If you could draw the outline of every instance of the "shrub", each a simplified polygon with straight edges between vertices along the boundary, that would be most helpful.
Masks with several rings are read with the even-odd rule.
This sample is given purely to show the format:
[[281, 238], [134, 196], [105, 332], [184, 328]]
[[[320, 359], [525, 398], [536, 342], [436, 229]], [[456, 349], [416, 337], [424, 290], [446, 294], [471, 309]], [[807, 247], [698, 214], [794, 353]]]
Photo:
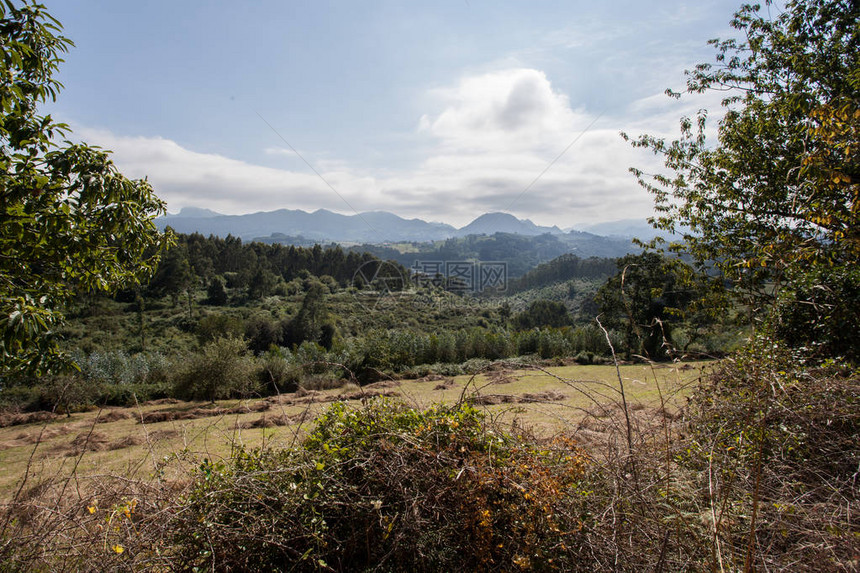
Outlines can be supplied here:
[[86, 381], [79, 376], [62, 374], [60, 375], [51, 375], [41, 378], [37, 387], [38, 397], [36, 404], [31, 404], [37, 409], [62, 412], [68, 415], [72, 412], [84, 410], [96, 402], [99, 394], [100, 386]]
[[300, 449], [244, 451], [229, 464], [204, 463], [184, 509], [178, 513], [175, 545], [182, 569], [257, 570], [383, 570], [400, 571], [565, 569], [575, 554], [570, 548], [583, 524], [575, 505], [586, 458], [571, 443], [562, 440], [538, 446], [502, 432], [488, 430], [480, 413], [469, 406], [437, 407], [420, 413], [397, 402], [376, 399], [356, 411], [339, 402], [321, 416]]
[[28, 411], [40, 409], [41, 404], [40, 393], [40, 389], [29, 385], [20, 384], [14, 385], [4, 385], [0, 390], [0, 411], [9, 411], [13, 412], [22, 411]]
[[182, 369], [178, 372], [175, 383], [175, 395], [180, 398], [190, 400], [214, 400], [237, 396], [242, 397], [249, 396], [258, 390], [253, 373], [253, 363], [245, 354], [247, 350], [244, 340], [237, 338], [219, 338], [205, 345], [201, 353], [192, 355]]
[[343, 387], [348, 383], [345, 379], [332, 372], [326, 372], [321, 374], [313, 374], [302, 378], [300, 386], [303, 390], [307, 390], [320, 391]]
[[75, 357], [80, 369], [80, 374], [87, 382], [95, 384], [118, 385], [156, 383], [164, 382], [167, 378], [170, 367], [169, 361], [162, 355], [158, 353], [138, 353], [130, 356], [121, 350], [94, 352], [86, 357]]
[[258, 378], [262, 388], [265, 388], [266, 394], [279, 394], [285, 392], [293, 392], [298, 389], [302, 376], [302, 368], [284, 357], [280, 352], [270, 351], [262, 357], [259, 363]]
[[572, 321], [568, 310], [564, 303], [559, 301], [541, 300], [536, 300], [529, 305], [528, 309], [516, 315], [512, 321], [515, 327], [520, 330], [525, 330], [537, 327], [561, 327], [571, 325]]
[[167, 382], [159, 382], [160, 383], [112, 385], [103, 385], [100, 389], [100, 394], [95, 402], [99, 405], [131, 407], [146, 401], [171, 397], [173, 393], [173, 386]]
[[579, 352], [574, 359], [578, 364], [585, 365], [589, 365], [594, 363], [594, 354], [591, 352]]
[[196, 333], [201, 343], [209, 342], [220, 337], [241, 337], [244, 333], [245, 328], [241, 318], [227, 314], [218, 313], [205, 315], [197, 322], [196, 329]]
[[256, 316], [245, 322], [245, 337], [248, 342], [248, 347], [256, 354], [265, 352], [271, 348], [279, 346], [283, 341], [283, 334], [280, 325], [274, 321], [269, 319], [264, 316]]
[[857, 437], [860, 432], [860, 377], [849, 368], [832, 363], [825, 368], [811, 369], [774, 339], [759, 337], [751, 346], [723, 363], [692, 396], [688, 415], [691, 435], [681, 461], [689, 468], [703, 472], [701, 491], [709, 491], [708, 505], [720, 508], [721, 529], [718, 542], [727, 547], [742, 546], [741, 554], [725, 557], [739, 571], [748, 554], [753, 570], [834, 571], [850, 570], [857, 553], [857, 526], [845, 509], [860, 502], [856, 479], [860, 458]]
[[538, 351], [539, 356], [545, 359], [564, 356], [571, 353], [571, 347], [563, 332], [553, 329], [548, 329], [540, 332]]
[[464, 374], [477, 374], [486, 370], [490, 365], [492, 361], [480, 358], [473, 358], [464, 362], [461, 366]]

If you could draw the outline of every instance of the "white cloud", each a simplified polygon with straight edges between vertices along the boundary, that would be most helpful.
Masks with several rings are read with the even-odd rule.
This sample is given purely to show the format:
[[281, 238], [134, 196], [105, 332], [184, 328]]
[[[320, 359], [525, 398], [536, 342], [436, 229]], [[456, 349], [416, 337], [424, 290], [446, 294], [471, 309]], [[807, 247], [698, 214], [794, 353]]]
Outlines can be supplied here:
[[294, 151], [290, 149], [282, 147], [267, 147], [262, 151], [267, 155], [271, 155], [275, 156], [282, 155], [291, 156], [296, 155]]
[[[436, 201], [461, 218], [469, 219], [487, 211], [504, 210], [548, 224], [567, 225], [588, 220], [646, 216], [650, 213], [650, 200], [627, 172], [627, 167], [636, 163], [633, 150], [618, 137], [619, 129], [609, 127], [618, 120], [602, 118], [589, 128], [596, 117], [584, 111], [572, 109], [566, 96], [555, 91], [545, 74], [539, 70], [518, 68], [467, 77], [451, 88], [436, 90], [435, 94], [444, 107], [437, 115], [421, 117], [418, 131], [433, 136], [437, 143], [435, 150], [410, 177], [428, 184], [433, 181]], [[535, 178], [570, 144], [570, 149], [535, 183]], [[401, 188], [408, 188], [408, 181], [402, 181]]]
[[[631, 104], [628, 117], [602, 117], [589, 128], [596, 116], [581, 109], [573, 109], [567, 97], [555, 90], [545, 74], [537, 69], [513, 68], [465, 77], [450, 87], [434, 90], [430, 95], [437, 111], [421, 116], [412, 140], [430, 151], [415, 168], [369, 172], [340, 159], [320, 160], [307, 151], [302, 154], [337, 192], [304, 166], [282, 169], [260, 166], [218, 155], [196, 152], [167, 139], [119, 136], [103, 130], [77, 129], [86, 140], [114, 151], [114, 161], [130, 177], [147, 176], [173, 213], [183, 206], [207, 207], [223, 213], [240, 213], [283, 208], [313, 210], [325, 208], [346, 213], [355, 210], [388, 210], [405, 217], [417, 217], [463, 225], [485, 212], [504, 210], [542, 224], [566, 227], [580, 223], [648, 216], [651, 211], [651, 199], [628, 172], [628, 166], [657, 166], [653, 157], [626, 144], [617, 134], [624, 129], [632, 135], [663, 128], [671, 136], [681, 111], [651, 98]], [[293, 153], [288, 149], [272, 147], [260, 152], [270, 158]], [[573, 141], [577, 141], [535, 182], [535, 178]], [[656, 116], [661, 123], [671, 114], [671, 124], [655, 125], [645, 119]]]
[[434, 96], [446, 106], [436, 117], [422, 116], [419, 127], [433, 135], [450, 148], [462, 147], [476, 151], [521, 150], [529, 149], [540, 143], [545, 144], [563, 132], [569, 131], [577, 125], [577, 115], [571, 110], [567, 97], [554, 91], [544, 72], [532, 69], [508, 69], [462, 79], [455, 87], [436, 90]]
[[207, 207], [225, 213], [237, 213], [284, 208], [316, 209], [321, 207], [342, 208], [344, 203], [325, 200], [326, 185], [315, 175], [254, 165], [219, 155], [194, 152], [168, 139], [118, 136], [107, 131], [84, 128], [75, 130], [83, 139], [113, 151], [113, 159], [126, 176], [137, 178], [147, 177], [160, 197], [166, 201], [170, 210], [174, 211], [183, 206]]

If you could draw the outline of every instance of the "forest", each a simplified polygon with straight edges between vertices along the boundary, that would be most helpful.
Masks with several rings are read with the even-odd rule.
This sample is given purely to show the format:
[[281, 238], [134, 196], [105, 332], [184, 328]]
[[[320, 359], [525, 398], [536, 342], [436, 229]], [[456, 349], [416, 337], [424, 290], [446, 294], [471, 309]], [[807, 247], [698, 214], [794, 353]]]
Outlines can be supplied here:
[[855, 3], [836, 0], [790, 0], [779, 13], [744, 4], [730, 22], [738, 37], [711, 41], [715, 60], [688, 70], [686, 93], [722, 92], [725, 114], [710, 139], [707, 113], [681, 118], [679, 139], [622, 134], [631, 146], [661, 158], [665, 171], [630, 170], [655, 203], [654, 227], [666, 233], [621, 257], [580, 257], [557, 235], [472, 235], [438, 242], [348, 246], [254, 241], [159, 230], [154, 221], [167, 208], [148, 181], [125, 178], [102, 149], [68, 141], [70, 128], [38, 110], [61, 92], [56, 73], [72, 44], [44, 6], [29, 2], [0, 4], [0, 142], [0, 308], [0, 463], [8, 469], [0, 479], [0, 571], [263, 571], [689, 571], [858, 571], [860, 550], [857, 477], [860, 464], [860, 268], [860, 139], [860, 14]]
[[[66, 322], [56, 333], [58, 348], [75, 361], [76, 369], [53, 374], [20, 373], [6, 377], [2, 395], [8, 409], [65, 411], [102, 405], [131, 406], [134, 401], [173, 398], [209, 400], [271, 395], [317, 384], [372, 383], [384, 378], [477, 372], [492, 361], [513, 359], [529, 362], [572, 360], [583, 365], [611, 360], [611, 346], [628, 360], [718, 357], [739, 343], [744, 327], [736, 321], [693, 309], [693, 301], [705, 293], [682, 271], [688, 266], [654, 254], [631, 255], [615, 260], [565, 255], [538, 266], [504, 287], [480, 292], [462, 290], [452, 277], [417, 276], [401, 265], [335, 246], [306, 248], [193, 235], [177, 235], [145, 284], [109, 295], [83, 292], [68, 303]], [[618, 273], [631, 265], [637, 270], [626, 277], [626, 295], [637, 311], [636, 328], [629, 327], [623, 300], [613, 294]], [[235, 376], [217, 374], [201, 388], [195, 388], [202, 377], [211, 377], [210, 355], [242, 365]], [[605, 336], [593, 319], [599, 314], [609, 329]], [[385, 272], [397, 280], [386, 282]]]

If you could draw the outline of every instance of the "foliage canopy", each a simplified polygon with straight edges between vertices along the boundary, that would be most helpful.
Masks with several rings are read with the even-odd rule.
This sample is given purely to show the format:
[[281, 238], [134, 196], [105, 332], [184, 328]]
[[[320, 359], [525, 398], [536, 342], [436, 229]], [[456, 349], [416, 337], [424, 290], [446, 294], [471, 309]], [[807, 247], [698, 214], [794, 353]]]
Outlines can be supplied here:
[[[716, 146], [705, 139], [706, 112], [681, 121], [681, 138], [671, 142], [645, 135], [632, 143], [662, 156], [673, 175], [650, 175], [633, 168], [641, 184], [653, 194], [659, 216], [651, 221], [658, 228], [673, 231], [687, 226], [682, 247], [704, 267], [712, 262], [756, 311], [770, 308], [788, 286], [790, 305], [812, 305], [817, 324], [840, 312], [856, 312], [855, 284], [842, 294], [846, 270], [860, 256], [860, 175], [858, 129], [860, 122], [859, 7], [851, 0], [792, 0], [781, 13], [773, 6], [743, 5], [730, 24], [743, 33], [744, 40], [711, 40], [716, 50], [715, 64], [705, 63], [688, 72], [687, 92], [725, 91], [726, 114], [720, 122]], [[793, 285], [813, 272], [819, 289], [833, 293], [821, 304], [792, 292]], [[816, 337], [829, 336], [819, 328]], [[828, 352], [844, 351], [837, 345]]]
[[133, 182], [119, 173], [104, 151], [87, 145], [56, 141], [70, 132], [67, 126], [37, 113], [39, 104], [55, 99], [62, 85], [53, 77], [72, 41], [60, 35], [61, 25], [39, 5], [31, 2], [18, 6], [7, 0], [0, 7], [0, 223], [0, 375], [26, 369], [38, 372], [58, 366], [61, 359], [50, 334], [62, 317], [60, 308], [80, 291], [109, 291], [138, 282], [150, 273], [169, 239], [156, 230], [153, 220], [165, 207], [145, 180]]
[[673, 328], [684, 322], [693, 328], [707, 326], [715, 321], [714, 313], [723, 306], [722, 301], [713, 291], [712, 284], [679, 259], [665, 257], [653, 252], [646, 252], [639, 255], [628, 255], [617, 260], [618, 273], [609, 279], [599, 290], [595, 298], [608, 327], [623, 333], [628, 359], [631, 353], [640, 353], [652, 360], [666, 359], [673, 342], [672, 337]]

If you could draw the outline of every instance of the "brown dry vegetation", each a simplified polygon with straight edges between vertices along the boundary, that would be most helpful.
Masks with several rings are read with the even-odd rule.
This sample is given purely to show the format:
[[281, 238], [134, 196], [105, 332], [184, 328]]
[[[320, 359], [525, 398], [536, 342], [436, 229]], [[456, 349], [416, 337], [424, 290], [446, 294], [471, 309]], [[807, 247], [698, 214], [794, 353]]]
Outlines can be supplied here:
[[[853, 507], [858, 503], [857, 474], [858, 379], [845, 372], [793, 370], [784, 362], [761, 364], [738, 357], [718, 365], [632, 365], [615, 367], [497, 368], [480, 375], [416, 380], [387, 380], [368, 387], [293, 393], [260, 400], [199, 405], [172, 402], [143, 405], [136, 409], [89, 412], [66, 419], [2, 429], [0, 460], [16, 474], [4, 483], [2, 558], [13, 570], [189, 570], [194, 567], [236, 571], [259, 567], [319, 571], [382, 567], [386, 570], [439, 570], [467, 558], [470, 570], [680, 571], [858, 571], [860, 530]], [[354, 439], [371, 444], [340, 460], [337, 442], [350, 436], [337, 429], [323, 450], [307, 450], [313, 419], [336, 399], [358, 414], [352, 432], [380, 407], [373, 396], [393, 395], [416, 411], [443, 403], [484, 403], [485, 424], [464, 434], [446, 417], [440, 451], [419, 446], [431, 426], [405, 427]], [[511, 435], [511, 454], [494, 462], [468, 440], [493, 440]], [[312, 490], [290, 493], [293, 484], [318, 484], [326, 494], [317, 501]], [[207, 412], [199, 417], [155, 419], [154, 413]], [[330, 526], [313, 525], [312, 515], [326, 516]]]
[[[399, 397], [419, 410], [441, 403], [453, 403], [468, 394], [473, 403], [484, 405], [493, 419], [531, 428], [546, 436], [572, 428], [578, 431], [581, 419], [590, 417], [596, 400], [605, 410], [619, 407], [613, 366], [571, 366], [523, 370], [500, 366], [480, 375], [451, 377], [430, 376], [415, 380], [385, 380], [359, 388], [353, 385], [326, 391], [305, 390], [257, 400], [192, 403], [169, 399], [151, 401], [134, 408], [111, 408], [59, 417], [45, 413], [18, 415], [19, 425], [0, 428], [0, 499], [9, 497], [26, 471], [30, 480], [44, 476], [67, 477], [72, 468], [79, 477], [90, 472], [122, 474], [132, 467], [137, 469], [129, 478], [147, 479], [160, 460], [181, 453], [185, 460], [228, 458], [234, 445], [282, 447], [295, 443], [295, 434], [328, 404], [341, 399], [358, 403], [376, 396]], [[698, 378], [700, 365], [688, 370], [688, 364], [670, 368], [630, 365], [621, 367], [631, 400], [653, 408], [660, 408], [659, 384], [673, 412], [681, 406], [690, 384]], [[74, 467], [63, 461], [69, 454], [86, 452]], [[498, 392], [500, 380], [504, 380], [504, 393]], [[100, 435], [111, 437], [101, 444]], [[279, 432], [265, 431], [281, 427]]]

